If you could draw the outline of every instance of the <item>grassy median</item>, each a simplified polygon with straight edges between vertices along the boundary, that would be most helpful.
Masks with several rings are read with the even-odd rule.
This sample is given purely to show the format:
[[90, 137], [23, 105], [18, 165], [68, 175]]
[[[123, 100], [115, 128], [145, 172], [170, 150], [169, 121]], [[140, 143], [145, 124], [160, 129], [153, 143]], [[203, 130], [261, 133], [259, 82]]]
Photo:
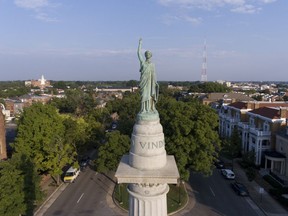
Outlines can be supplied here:
[[[184, 184], [179, 185], [181, 186], [173, 185], [169, 185], [169, 189], [170, 189], [167, 195], [167, 212], [170, 213], [174, 212], [184, 207], [188, 201], [188, 197]], [[128, 211], [129, 207], [129, 195], [127, 191], [127, 185], [129, 184], [120, 184], [116, 186], [113, 194], [115, 202], [117, 202], [119, 206]]]

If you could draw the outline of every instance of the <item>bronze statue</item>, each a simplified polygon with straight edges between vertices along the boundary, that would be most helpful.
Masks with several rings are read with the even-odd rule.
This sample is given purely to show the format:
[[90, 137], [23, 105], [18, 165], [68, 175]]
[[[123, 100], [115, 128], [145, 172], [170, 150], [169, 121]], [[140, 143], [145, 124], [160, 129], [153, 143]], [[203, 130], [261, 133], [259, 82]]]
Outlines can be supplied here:
[[141, 108], [140, 113], [158, 112], [156, 111], [155, 104], [157, 103], [159, 91], [159, 87], [157, 82], [155, 68], [154, 64], [151, 61], [152, 54], [150, 51], [146, 51], [145, 54], [145, 61], [141, 53], [142, 44], [142, 40], [140, 37], [138, 48], [138, 56], [140, 63], [140, 73], [141, 73], [139, 86], [141, 95]]

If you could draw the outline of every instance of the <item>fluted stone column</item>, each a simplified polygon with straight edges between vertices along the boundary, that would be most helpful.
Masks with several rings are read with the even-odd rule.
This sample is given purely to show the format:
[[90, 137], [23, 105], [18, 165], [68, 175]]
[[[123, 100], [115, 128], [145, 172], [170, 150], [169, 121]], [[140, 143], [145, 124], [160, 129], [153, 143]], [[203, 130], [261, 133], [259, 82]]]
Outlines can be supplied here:
[[129, 197], [129, 216], [160, 216], [167, 215], [167, 194], [169, 190], [169, 188], [168, 184], [129, 184], [128, 191], [130, 196]]

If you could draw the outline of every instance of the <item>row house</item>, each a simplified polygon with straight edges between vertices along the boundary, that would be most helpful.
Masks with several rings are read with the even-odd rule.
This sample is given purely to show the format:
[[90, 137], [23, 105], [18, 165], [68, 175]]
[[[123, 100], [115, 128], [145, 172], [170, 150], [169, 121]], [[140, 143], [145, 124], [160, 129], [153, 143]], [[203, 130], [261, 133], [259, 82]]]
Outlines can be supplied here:
[[11, 117], [15, 117], [17, 115], [22, 112], [25, 105], [24, 103], [19, 100], [9, 99], [5, 99], [5, 102], [6, 110], [9, 110], [10, 111], [10, 115]]
[[201, 102], [205, 105], [209, 105], [216, 102], [219, 104], [223, 105], [227, 105], [231, 103], [242, 101], [255, 101], [254, 99], [242, 93], [210, 93], [200, 98]]
[[6, 110], [10, 111], [10, 116], [13, 117], [17, 116], [18, 114], [22, 112], [25, 107], [29, 107], [30, 106], [34, 103], [41, 102], [39, 103], [45, 104], [53, 97], [49, 95], [43, 95], [39, 96], [35, 95], [24, 95], [16, 99], [5, 99], [5, 104]]
[[288, 103], [282, 102], [235, 102], [221, 108], [219, 112], [219, 133], [221, 137], [230, 137], [234, 128], [237, 127], [242, 141], [242, 152], [255, 151], [255, 164], [260, 165], [264, 158], [264, 152], [274, 150], [276, 147], [276, 133], [285, 125], [288, 113], [287, 109]]
[[248, 124], [249, 130], [248, 139], [244, 141], [248, 142], [248, 151], [252, 151], [255, 152], [255, 164], [260, 165], [263, 161], [266, 152], [270, 152], [275, 150], [276, 146], [276, 133], [280, 131], [285, 126], [286, 122], [286, 118], [288, 118], [287, 111], [288, 106], [284, 107], [263, 107], [247, 112], [249, 120]]
[[279, 176], [284, 176], [288, 177], [288, 123], [286, 119], [286, 126], [284, 130], [280, 131], [276, 134], [276, 144], [275, 151], [266, 152], [265, 157], [265, 169], [268, 169], [275, 173]]

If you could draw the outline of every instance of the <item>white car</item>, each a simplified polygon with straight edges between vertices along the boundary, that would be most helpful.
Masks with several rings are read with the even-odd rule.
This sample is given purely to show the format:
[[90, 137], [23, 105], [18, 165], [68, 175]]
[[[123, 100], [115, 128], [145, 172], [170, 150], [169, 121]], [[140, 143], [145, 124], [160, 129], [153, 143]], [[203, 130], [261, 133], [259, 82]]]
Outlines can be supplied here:
[[235, 179], [235, 175], [233, 171], [229, 169], [222, 169], [221, 172], [223, 176], [227, 179]]
[[80, 170], [76, 168], [70, 167], [66, 172], [64, 177], [64, 181], [65, 183], [69, 183], [74, 182], [76, 178], [77, 178], [80, 173]]

